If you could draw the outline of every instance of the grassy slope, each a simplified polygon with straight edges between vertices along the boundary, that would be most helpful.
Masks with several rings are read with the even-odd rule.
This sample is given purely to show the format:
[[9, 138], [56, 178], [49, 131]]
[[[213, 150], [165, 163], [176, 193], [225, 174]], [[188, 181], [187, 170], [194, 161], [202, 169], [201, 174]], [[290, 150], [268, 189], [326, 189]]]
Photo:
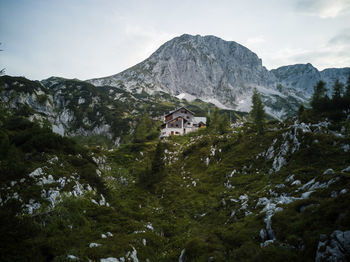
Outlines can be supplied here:
[[[111, 257], [126, 257], [127, 252], [136, 248], [139, 261], [177, 261], [182, 250], [186, 249], [185, 256], [186, 261], [207, 261], [210, 256], [217, 261], [279, 261], [283, 260], [310, 261], [314, 259], [320, 234], [329, 234], [335, 230], [348, 230], [350, 223], [349, 203], [350, 174], [340, 172], [349, 165], [350, 152], [344, 152], [342, 146], [350, 143], [349, 134], [342, 138], [334, 136], [328, 129], [304, 133], [300, 128], [295, 131], [292, 123], [274, 124], [264, 136], [258, 136], [249, 125], [235, 129], [224, 135], [211, 134], [204, 130], [182, 137], [174, 137], [163, 141], [165, 149], [166, 176], [150, 189], [138, 184], [138, 177], [150, 165], [157, 141], [129, 144], [110, 150], [94, 146], [87, 148], [81, 147], [69, 139], [60, 138], [49, 131], [25, 120], [10, 116], [1, 118], [2, 158], [0, 164], [2, 177], [0, 190], [2, 201], [15, 192], [20, 195], [21, 201], [11, 197], [1, 208], [1, 260], [6, 261], [46, 260], [65, 261], [69, 253], [84, 260]], [[292, 175], [303, 185], [314, 178], [320, 183], [327, 182], [333, 178], [339, 179], [327, 188], [315, 189], [308, 199], [301, 199], [287, 205], [276, 204], [284, 209], [272, 216], [272, 227], [276, 236], [275, 242], [261, 249], [259, 231], [265, 227], [265, 213], [257, 203], [259, 198], [266, 197], [270, 199], [282, 195], [298, 197], [305, 191], [296, 191], [300, 186], [284, 181]], [[74, 175], [75, 179], [61, 189], [62, 200], [57, 202], [54, 209], [41, 194], [42, 190], [59, 187], [57, 183], [40, 186], [35, 179], [29, 179], [28, 174], [40, 166], [55, 179]], [[94, 189], [76, 197], [66, 194], [73, 191], [75, 180], [86, 187], [90, 184]], [[283, 151], [287, 163], [279, 171], [270, 173], [274, 159]], [[24, 212], [25, 204], [34, 198], [43, 205], [31, 215]], [[99, 201], [101, 192], [110, 206], [93, 204], [92, 199]], [[291, 137], [295, 134], [301, 146], [292, 153], [292, 148], [296, 146]], [[273, 143], [274, 155], [269, 160], [266, 153]], [[323, 175], [324, 170], [334, 168], [335, 174]], [[337, 191], [338, 197], [330, 198], [331, 191]], [[88, 247], [93, 242], [103, 245], [93, 248]], [[111, 232], [114, 236], [101, 238], [106, 232]], [[47, 161], [55, 157], [59, 160], [51, 164]], [[344, 188], [348, 189], [348, 194], [338, 194]], [[102, 178], [96, 174], [96, 169], [102, 172]], [[244, 195], [248, 196], [248, 201], [239, 198]], [[23, 178], [27, 178], [25, 183], [18, 182]], [[287, 151], [285, 145], [287, 140], [289, 144]], [[11, 181], [18, 181], [14, 186]], [[233, 170], [237, 171], [230, 177]], [[17, 252], [19, 246], [22, 252]]]

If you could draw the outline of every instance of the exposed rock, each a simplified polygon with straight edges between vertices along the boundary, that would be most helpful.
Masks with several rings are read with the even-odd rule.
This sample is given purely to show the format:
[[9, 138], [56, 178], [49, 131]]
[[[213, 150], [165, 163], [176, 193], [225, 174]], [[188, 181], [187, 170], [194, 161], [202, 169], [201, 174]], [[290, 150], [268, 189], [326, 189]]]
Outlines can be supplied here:
[[345, 232], [336, 230], [328, 238], [327, 235], [320, 235], [320, 239], [317, 250], [315, 260], [317, 262], [326, 261], [335, 262], [339, 262], [339, 261], [343, 262], [347, 261], [347, 258], [350, 254], [350, 230]]
[[335, 81], [337, 78], [341, 82], [346, 83], [347, 78], [350, 72], [350, 68], [332, 68], [319, 71], [309, 63], [307, 64], [299, 64], [284, 66], [278, 68], [271, 71], [275, 76], [280, 84], [285, 88], [294, 90], [299, 92], [306, 97], [310, 98], [313, 93], [313, 88], [317, 82], [323, 80], [326, 84], [327, 88], [332, 88]]
[[350, 172], [350, 166], [348, 166], [348, 167], [342, 170], [341, 172]]
[[101, 246], [101, 244], [95, 243], [93, 242], [89, 244], [89, 247], [92, 248]]
[[328, 169], [323, 172], [323, 176], [324, 175], [334, 174], [335, 173], [333, 169], [331, 168]]
[[347, 189], [343, 189], [338, 193], [341, 194], [346, 194], [347, 193]]
[[181, 252], [180, 256], [179, 257], [179, 262], [183, 262], [184, 260], [185, 250], [184, 248]]
[[104, 258], [100, 259], [100, 262], [119, 262], [120, 260], [116, 258], [110, 257], [106, 258]]
[[246, 112], [250, 111], [253, 89], [257, 88], [262, 95], [267, 112], [280, 120], [291, 111], [296, 111], [300, 103], [305, 101], [303, 97], [292, 91], [287, 90], [280, 90], [276, 88], [278, 81], [275, 75], [266, 69], [257, 55], [244, 46], [232, 41], [226, 41], [214, 36], [195, 36], [186, 34], [168, 41], [164, 44], [146, 60], [118, 74], [107, 77], [88, 80], [92, 84], [99, 86], [107, 85], [125, 89], [134, 93], [146, 92], [151, 94], [157, 91], [166, 92], [181, 99], [193, 100], [197, 98], [214, 104], [222, 108], [231, 108]]

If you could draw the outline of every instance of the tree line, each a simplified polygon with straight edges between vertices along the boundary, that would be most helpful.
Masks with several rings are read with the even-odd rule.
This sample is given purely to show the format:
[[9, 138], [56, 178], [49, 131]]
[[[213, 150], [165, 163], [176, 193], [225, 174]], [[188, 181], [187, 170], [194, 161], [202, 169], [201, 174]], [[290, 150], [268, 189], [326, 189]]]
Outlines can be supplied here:
[[332, 92], [330, 97], [329, 95], [329, 91], [327, 87], [325, 82], [319, 81], [314, 87], [314, 92], [311, 99], [311, 103], [312, 110], [316, 113], [326, 114], [327, 115], [334, 119], [338, 119], [344, 116], [350, 109], [350, 74], [345, 85], [337, 79], [334, 83]]

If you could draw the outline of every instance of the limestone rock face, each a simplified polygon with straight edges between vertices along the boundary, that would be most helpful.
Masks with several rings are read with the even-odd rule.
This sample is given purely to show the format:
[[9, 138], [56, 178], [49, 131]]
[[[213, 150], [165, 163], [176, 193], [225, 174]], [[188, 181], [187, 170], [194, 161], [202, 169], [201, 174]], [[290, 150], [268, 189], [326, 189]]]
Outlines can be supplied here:
[[317, 262], [326, 261], [332, 262], [341, 261], [347, 261], [347, 258], [350, 254], [350, 231], [342, 231], [336, 230], [328, 237], [325, 235], [321, 235], [317, 250], [315, 261]]
[[222, 104], [228, 107], [237, 108], [240, 101], [251, 94], [254, 87], [260, 88], [261, 87], [269, 89], [273, 92], [278, 93], [275, 88], [277, 80], [275, 76], [262, 66], [262, 62], [257, 55], [245, 47], [233, 41], [225, 41], [215, 36], [183, 35], [169, 41], [164, 44], [154, 53], [147, 59], [139, 64], [118, 74], [108, 77], [88, 80], [95, 85], [109, 85], [118, 87], [122, 87], [133, 92], [140, 92], [143, 90], [150, 93], [161, 90], [169, 93], [175, 96], [184, 93], [189, 94], [204, 100], [216, 99]]
[[299, 92], [306, 97], [310, 98], [313, 93], [313, 88], [317, 82], [323, 80], [326, 84], [327, 88], [331, 90], [334, 83], [337, 79], [341, 82], [346, 83], [348, 77], [350, 73], [350, 68], [331, 68], [319, 71], [309, 63], [307, 64], [301, 64], [291, 65], [280, 67], [270, 71], [275, 75], [278, 80], [278, 83], [287, 88]]
[[338, 69], [327, 69], [320, 72], [310, 64], [285, 66], [269, 71], [262, 65], [262, 60], [253, 52], [247, 48], [233, 41], [226, 41], [214, 36], [196, 36], [185, 34], [169, 41], [164, 44], [146, 60], [120, 73], [107, 77], [87, 80], [97, 86], [114, 86], [135, 93], [145, 92], [152, 94], [156, 91], [163, 91], [181, 99], [192, 100], [197, 98], [207, 102], [211, 102], [222, 108], [228, 108], [248, 112], [251, 108], [251, 98], [254, 88], [257, 88], [261, 95], [266, 108], [267, 113], [281, 119], [288, 115], [295, 113], [301, 103], [307, 103], [313, 92], [314, 85], [320, 80], [326, 81], [327, 85], [331, 87], [336, 78], [345, 83], [347, 77], [350, 72], [350, 68]]

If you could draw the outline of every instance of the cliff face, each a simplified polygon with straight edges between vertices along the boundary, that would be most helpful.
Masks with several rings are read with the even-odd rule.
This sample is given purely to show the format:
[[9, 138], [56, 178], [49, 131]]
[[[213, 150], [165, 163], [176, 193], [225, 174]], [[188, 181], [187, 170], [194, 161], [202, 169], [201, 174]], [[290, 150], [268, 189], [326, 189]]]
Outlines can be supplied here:
[[272, 70], [271, 71], [275, 76], [278, 80], [281, 85], [289, 89], [294, 90], [297, 92], [301, 92], [304, 96], [309, 98], [313, 93], [313, 88], [318, 81], [324, 81], [329, 89], [331, 90], [334, 83], [337, 78], [341, 82], [345, 83], [350, 73], [350, 68], [331, 68], [319, 71], [309, 63], [307, 64], [300, 64], [285, 66]]
[[229, 108], [245, 112], [250, 111], [252, 90], [256, 87], [261, 94], [268, 113], [276, 117], [281, 118], [296, 111], [300, 103], [307, 103], [313, 92], [313, 88], [319, 79], [325, 81], [330, 89], [337, 78], [344, 83], [350, 73], [350, 68], [318, 70], [310, 64], [301, 64], [285, 66], [269, 71], [263, 65], [258, 56], [247, 48], [233, 41], [226, 41], [214, 36], [194, 36], [186, 34], [168, 41], [164, 44], [146, 60], [118, 74], [102, 78], [87, 80], [91, 83], [98, 86], [107, 85], [122, 88], [134, 93], [146, 92], [151, 94], [157, 91], [163, 91], [175, 96], [189, 100], [198, 98], [204, 101], [211, 102], [222, 108]]
[[200, 36], [182, 35], [167, 42], [163, 45], [154, 53], [149, 58], [133, 67], [118, 74], [108, 77], [88, 80], [95, 85], [108, 85], [125, 88], [130, 91], [137, 92], [144, 90], [150, 93], [161, 90], [177, 96], [182, 93], [189, 94], [201, 99], [206, 100], [215, 99], [224, 105], [233, 108], [237, 108], [240, 100], [250, 94], [254, 87], [264, 87], [274, 90], [276, 80], [275, 76], [262, 66], [262, 62], [257, 55], [238, 43], [234, 42], [225, 41], [214, 36]]

